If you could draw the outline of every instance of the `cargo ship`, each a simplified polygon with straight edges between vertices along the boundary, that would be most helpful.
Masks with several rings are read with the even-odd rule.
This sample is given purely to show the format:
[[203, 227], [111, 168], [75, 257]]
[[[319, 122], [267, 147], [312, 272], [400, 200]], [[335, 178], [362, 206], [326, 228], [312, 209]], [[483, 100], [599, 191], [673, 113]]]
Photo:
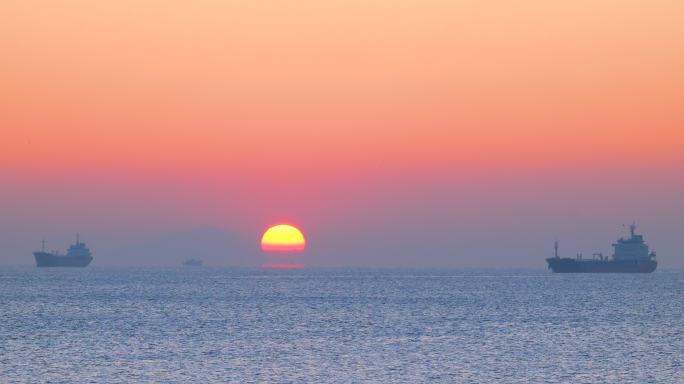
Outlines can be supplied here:
[[42, 249], [33, 253], [37, 267], [87, 267], [93, 259], [90, 250], [85, 243], [81, 242], [77, 233], [76, 243], [71, 245], [64, 256], [57, 251], [47, 252], [45, 250], [45, 241], [42, 242]]
[[555, 253], [554, 257], [546, 259], [549, 268], [555, 273], [651, 273], [657, 268], [656, 251], [649, 251], [649, 247], [644, 241], [643, 236], [635, 233], [636, 225], [633, 223], [630, 227], [630, 238], [619, 238], [616, 243], [613, 243], [614, 253], [611, 257], [605, 257], [600, 253], [593, 254], [591, 259], [584, 259], [581, 253], [574, 258], [565, 257], [561, 258], [558, 254], [558, 242], [556, 241], [554, 245]]

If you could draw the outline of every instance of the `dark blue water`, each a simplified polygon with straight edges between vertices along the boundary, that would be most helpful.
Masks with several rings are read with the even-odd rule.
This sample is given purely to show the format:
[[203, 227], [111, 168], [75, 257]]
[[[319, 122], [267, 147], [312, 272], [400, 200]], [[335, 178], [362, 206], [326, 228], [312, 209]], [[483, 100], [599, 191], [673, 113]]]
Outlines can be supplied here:
[[152, 269], [48, 269], [0, 268], [0, 382], [72, 383], [79, 382], [129, 383], [134, 382], [298, 382], [617, 383], [684, 383], [684, 272], [658, 272], [646, 275], [554, 275], [544, 271], [334, 270], [269, 271], [202, 268]]

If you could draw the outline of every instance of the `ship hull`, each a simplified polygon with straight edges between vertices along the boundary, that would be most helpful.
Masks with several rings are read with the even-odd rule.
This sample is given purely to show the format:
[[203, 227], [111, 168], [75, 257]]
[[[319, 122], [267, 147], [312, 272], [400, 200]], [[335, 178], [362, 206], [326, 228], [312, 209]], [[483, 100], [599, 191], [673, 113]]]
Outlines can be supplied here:
[[57, 255], [45, 252], [34, 252], [34, 255], [37, 267], [85, 267], [89, 265], [93, 258], [90, 256], [73, 256]]
[[657, 267], [657, 261], [650, 259], [622, 260], [580, 260], [569, 258], [547, 258], [548, 267], [555, 273], [652, 273]]

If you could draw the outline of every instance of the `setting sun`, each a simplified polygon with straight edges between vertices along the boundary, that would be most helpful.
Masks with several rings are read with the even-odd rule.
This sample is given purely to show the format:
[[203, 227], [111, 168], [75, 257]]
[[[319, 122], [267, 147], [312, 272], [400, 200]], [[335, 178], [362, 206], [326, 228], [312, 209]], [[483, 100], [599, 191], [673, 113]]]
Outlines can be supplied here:
[[261, 247], [264, 252], [300, 252], [305, 249], [306, 243], [304, 236], [300, 230], [293, 226], [285, 224], [281, 224], [270, 227], [263, 235], [261, 241]]

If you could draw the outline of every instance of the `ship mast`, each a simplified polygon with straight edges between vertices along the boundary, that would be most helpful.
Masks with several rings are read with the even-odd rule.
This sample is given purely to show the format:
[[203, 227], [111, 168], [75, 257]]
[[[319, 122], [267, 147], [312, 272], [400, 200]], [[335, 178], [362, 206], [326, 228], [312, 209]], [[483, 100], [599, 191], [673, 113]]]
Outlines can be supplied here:
[[45, 241], [46, 240], [42, 239], [42, 252], [46, 251], [45, 250]]
[[77, 239], [76, 243], [78, 246], [79, 242], [79, 234], [77, 231]]
[[634, 221], [630, 226], [630, 232], [632, 237], [634, 237], [635, 233], [636, 225]]
[[558, 249], [559, 247], [557, 239], [554, 244], [555, 258], [556, 258], [560, 257], [558, 255]]

